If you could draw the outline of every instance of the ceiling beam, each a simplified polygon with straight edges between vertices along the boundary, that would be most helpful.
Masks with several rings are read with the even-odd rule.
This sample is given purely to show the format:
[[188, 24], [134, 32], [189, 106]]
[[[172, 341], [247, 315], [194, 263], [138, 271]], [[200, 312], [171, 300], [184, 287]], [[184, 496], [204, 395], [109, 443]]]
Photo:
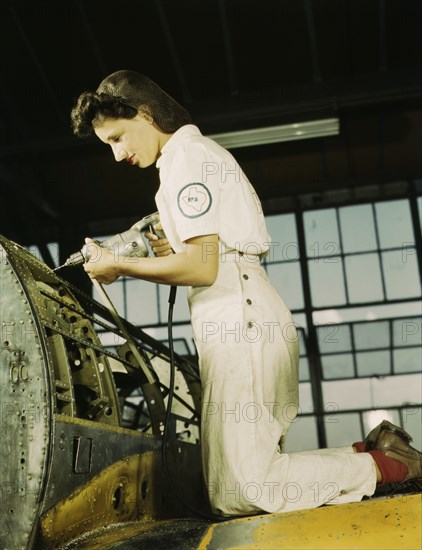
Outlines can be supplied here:
[[227, 67], [229, 82], [230, 92], [232, 96], [238, 96], [239, 90], [236, 74], [235, 66], [230, 35], [227, 17], [226, 6], [225, 0], [219, 0], [219, 7], [220, 21], [222, 29], [224, 44], [225, 52], [227, 63]]
[[14, 6], [10, 6], [9, 9], [13, 20], [21, 37], [21, 38], [27, 49], [31, 59], [50, 98], [58, 116], [60, 121], [64, 124], [67, 124], [67, 118], [65, 116], [56, 94], [53, 89], [38, 57], [34, 50], [17, 12]]
[[168, 48], [173, 65], [178, 79], [182, 94], [183, 100], [186, 104], [190, 104], [192, 101], [192, 97], [183, 71], [182, 66], [168, 22], [168, 20], [162, 4], [161, 0], [155, 0], [154, 2], [155, 6]]
[[80, 19], [86, 35], [91, 47], [100, 72], [101, 78], [105, 78], [108, 74], [107, 66], [98, 44], [86, 15], [86, 11], [81, 1], [79, 0], [74, 0], [74, 4], [79, 13]]
[[310, 47], [311, 59], [312, 61], [313, 79], [314, 82], [322, 82], [322, 77], [320, 69], [318, 50], [316, 35], [315, 23], [313, 9], [313, 0], [304, 0], [304, 4], [306, 17], [307, 28]]
[[378, 0], [379, 25], [379, 71], [383, 72], [387, 70], [387, 60], [386, 56], [385, 35], [385, 0]]

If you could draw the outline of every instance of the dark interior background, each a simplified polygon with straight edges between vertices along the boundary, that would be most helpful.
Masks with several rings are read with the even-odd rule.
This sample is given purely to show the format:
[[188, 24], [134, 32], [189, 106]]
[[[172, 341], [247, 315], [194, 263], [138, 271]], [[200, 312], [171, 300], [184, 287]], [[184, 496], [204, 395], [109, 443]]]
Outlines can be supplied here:
[[1, 81], [0, 90], [0, 178], [2, 193], [0, 208], [0, 234], [25, 245], [55, 242], [62, 244], [63, 255], [78, 248], [84, 235], [101, 235], [120, 231], [155, 209], [154, 195], [159, 183], [155, 166], [142, 170], [115, 162], [108, 147], [94, 139], [80, 140], [72, 135], [68, 115], [75, 99], [82, 90], [95, 89], [103, 77], [118, 69], [135, 69], [149, 76], [189, 109], [196, 124], [207, 134], [336, 116], [340, 119], [340, 135], [233, 150], [261, 197], [266, 214], [313, 206], [393, 195], [398, 188], [421, 177], [421, 0], [94, 0], [38, 1], [0, 0]]

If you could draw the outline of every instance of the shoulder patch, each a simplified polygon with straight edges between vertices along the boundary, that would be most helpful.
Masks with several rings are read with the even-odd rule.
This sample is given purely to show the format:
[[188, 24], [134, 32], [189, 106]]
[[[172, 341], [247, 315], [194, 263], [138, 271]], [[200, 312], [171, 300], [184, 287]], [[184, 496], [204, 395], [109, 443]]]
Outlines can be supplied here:
[[188, 218], [195, 218], [203, 215], [210, 210], [212, 202], [212, 197], [208, 188], [203, 183], [192, 183], [183, 187], [179, 192], [177, 200], [179, 209], [184, 216]]

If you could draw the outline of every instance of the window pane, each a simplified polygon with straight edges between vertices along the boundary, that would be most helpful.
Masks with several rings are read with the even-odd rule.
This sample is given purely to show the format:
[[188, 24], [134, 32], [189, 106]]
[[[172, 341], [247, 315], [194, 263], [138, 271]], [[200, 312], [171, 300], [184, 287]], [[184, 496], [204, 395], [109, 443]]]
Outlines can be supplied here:
[[371, 351], [369, 352], [360, 352], [356, 354], [357, 370], [359, 377], [378, 375], [387, 375], [391, 373], [390, 356], [389, 351]]
[[291, 452], [316, 449], [318, 448], [318, 443], [315, 419], [312, 415], [312, 417], [298, 417], [288, 430], [284, 452]]
[[310, 211], [303, 214], [307, 252], [307, 258], [316, 258], [324, 256], [331, 256], [340, 252], [340, 242], [337, 224], [336, 212], [335, 209], [323, 209], [325, 210]]
[[403, 348], [399, 349], [393, 351], [394, 371], [396, 373], [421, 372], [422, 368], [422, 348]]
[[350, 351], [352, 348], [351, 342], [350, 325], [346, 324], [341, 325], [339, 324], [335, 324], [331, 325], [323, 326], [317, 328], [318, 341], [320, 353], [331, 353], [343, 351]]
[[410, 209], [408, 200], [395, 200], [397, 201], [380, 202], [375, 204], [378, 228], [381, 248], [400, 247], [405, 243], [414, 243], [414, 236], [411, 221]]
[[272, 284], [277, 290], [285, 302], [289, 309], [302, 309], [304, 306], [303, 298], [302, 281], [300, 267], [298, 261], [293, 263], [275, 264], [271, 264], [267, 266], [268, 275]]
[[416, 345], [421, 345], [422, 341], [422, 319], [418, 317], [402, 319], [397, 319], [393, 321], [393, 343], [394, 347]]
[[416, 254], [408, 256], [404, 259], [402, 250], [386, 252], [382, 253], [382, 262], [385, 279], [387, 298], [388, 300], [420, 296], [420, 283], [416, 259]]
[[[174, 350], [176, 354], [183, 356], [190, 355], [191, 351], [189, 347], [188, 342], [184, 339], [173, 339]], [[168, 340], [163, 340], [163, 342], [167, 347], [169, 344]]]
[[299, 344], [300, 356], [306, 356], [307, 354], [307, 340], [306, 342], [307, 335], [304, 328], [299, 324], [298, 323], [297, 317], [299, 317], [299, 315], [295, 317], [295, 324], [298, 337], [299, 341]]
[[422, 403], [422, 376], [419, 374], [407, 374], [405, 375], [396, 375], [379, 378], [371, 378], [372, 393], [373, 399], [372, 398], [374, 407], [393, 406], [402, 406], [407, 403]]
[[373, 409], [363, 413], [362, 417], [363, 421], [364, 429], [364, 434], [365, 436], [383, 420], [387, 420], [400, 427], [401, 423], [399, 413], [397, 409], [390, 409], [386, 410], [380, 409]]
[[375, 232], [373, 213], [371, 205], [364, 205], [360, 206], [353, 206], [340, 208], [339, 211], [342, 239], [343, 250], [345, 253], [350, 252], [357, 252], [377, 249], [376, 237]]
[[409, 406], [403, 410], [403, 426], [406, 431], [412, 435], [413, 439], [412, 446], [417, 449], [421, 449], [422, 445], [422, 432], [421, 428], [422, 422], [422, 408]]
[[346, 279], [348, 287], [349, 299], [350, 303], [369, 302], [377, 301], [383, 299], [382, 285], [379, 259], [377, 254], [363, 254], [345, 258]]
[[305, 413], [309, 413], [314, 410], [313, 403], [312, 395], [311, 386], [310, 382], [301, 382], [299, 385], [299, 399], [300, 407], [299, 412]]
[[318, 307], [336, 305], [341, 305], [346, 303], [342, 265], [342, 260], [336, 257], [336, 262], [326, 262], [322, 260], [317, 261], [313, 260], [308, 262], [312, 300], [313, 306]]
[[355, 350], [388, 347], [390, 346], [389, 324], [387, 321], [379, 322], [372, 321], [374, 322], [360, 323], [353, 325], [354, 338]]
[[326, 379], [335, 378], [350, 378], [354, 377], [353, 357], [352, 354], [335, 354], [333, 355], [325, 355], [321, 357], [323, 373], [323, 377]]
[[292, 260], [299, 259], [299, 251], [295, 219], [294, 214], [286, 214], [288, 215], [266, 216], [266, 222], [267, 228], [272, 240], [272, 243], [269, 254], [266, 259], [267, 262]]
[[373, 400], [370, 382], [373, 379], [363, 378], [358, 378], [356, 379], [329, 381], [323, 382], [323, 389], [324, 403], [337, 403], [342, 410], [349, 409], [373, 408]]
[[47, 247], [48, 248], [54, 263], [54, 265], [56, 268], [59, 264], [60, 257], [59, 254], [59, 247], [58, 243], [49, 243], [48, 242]]
[[[183, 339], [187, 344], [189, 348], [192, 356], [196, 354], [196, 349], [193, 341], [192, 326], [188, 323], [184, 325], [177, 325], [173, 326], [173, 339], [178, 340]], [[163, 326], [161, 327], [148, 328], [144, 330], [146, 333], [155, 339], [162, 342], [168, 347], [168, 326]]]
[[[119, 280], [109, 285], [104, 289], [116, 310], [121, 317], [126, 317], [126, 314], [124, 300], [124, 288], [125, 280]], [[93, 298], [100, 303], [104, 305], [103, 301], [101, 297], [97, 291], [95, 287], [93, 287]]]
[[361, 440], [361, 430], [359, 416], [356, 412], [353, 414], [335, 414], [332, 418], [328, 417], [325, 423], [327, 439], [327, 447], [337, 447], [351, 445], [353, 442]]
[[309, 372], [309, 362], [307, 358], [305, 357], [300, 357], [299, 364], [299, 380], [302, 382], [309, 381], [310, 377]]
[[127, 316], [127, 320], [136, 325], [146, 325], [158, 323], [158, 313], [156, 287], [155, 283], [134, 279], [127, 279], [126, 284]]

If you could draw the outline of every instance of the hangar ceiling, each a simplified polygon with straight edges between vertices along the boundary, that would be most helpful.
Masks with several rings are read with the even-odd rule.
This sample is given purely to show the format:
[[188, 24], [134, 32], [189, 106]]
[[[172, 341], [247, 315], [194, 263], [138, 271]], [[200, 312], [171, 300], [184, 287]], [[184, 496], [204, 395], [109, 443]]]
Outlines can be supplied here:
[[155, 166], [144, 170], [115, 163], [108, 148], [95, 139], [81, 140], [72, 135], [68, 116], [76, 97], [85, 89], [95, 89], [103, 77], [118, 69], [133, 69], [148, 75], [190, 110], [194, 121], [207, 134], [274, 125], [335, 116], [340, 118], [340, 135], [233, 150], [259, 194], [268, 214], [296, 204], [298, 195], [314, 196], [316, 204], [322, 193], [346, 188], [352, 195], [367, 185], [376, 185], [380, 196], [386, 183], [421, 178], [421, 2], [417, 0], [68, 0], [45, 1], [0, 0], [1, 79], [0, 94], [0, 175], [2, 198], [0, 205], [0, 233], [23, 244], [66, 241], [72, 249], [83, 235], [113, 233], [156, 209], [153, 198], [159, 182]]

